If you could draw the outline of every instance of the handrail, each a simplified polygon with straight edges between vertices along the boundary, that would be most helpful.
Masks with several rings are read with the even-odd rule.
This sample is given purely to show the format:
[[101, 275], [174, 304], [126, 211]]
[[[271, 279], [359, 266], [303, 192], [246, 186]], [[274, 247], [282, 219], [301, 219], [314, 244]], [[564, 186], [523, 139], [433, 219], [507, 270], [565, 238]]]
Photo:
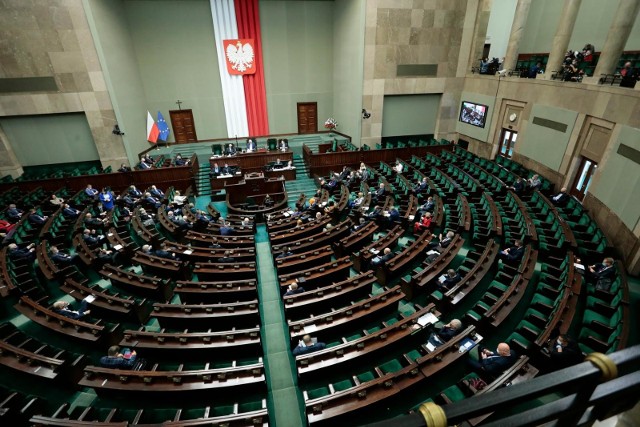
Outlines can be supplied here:
[[566, 393], [564, 397], [517, 414], [493, 420], [484, 426], [533, 426], [557, 419], [560, 425], [581, 425], [586, 422], [609, 417], [630, 407], [640, 398], [640, 373], [637, 369], [640, 361], [640, 344], [608, 355], [593, 353], [588, 355], [585, 362], [517, 384], [442, 406], [431, 403], [421, 405], [419, 412], [392, 419], [369, 424], [370, 427], [416, 427], [423, 426], [436, 427], [459, 424], [466, 420], [517, 404], [522, 404], [551, 393], [561, 392]]

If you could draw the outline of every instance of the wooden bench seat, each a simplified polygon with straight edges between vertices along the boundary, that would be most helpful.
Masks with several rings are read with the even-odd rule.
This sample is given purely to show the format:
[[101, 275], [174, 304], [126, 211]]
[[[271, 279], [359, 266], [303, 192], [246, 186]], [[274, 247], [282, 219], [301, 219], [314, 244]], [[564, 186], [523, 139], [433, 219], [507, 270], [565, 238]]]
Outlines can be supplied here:
[[392, 229], [383, 237], [366, 246], [358, 252], [353, 254], [354, 256], [354, 269], [360, 272], [368, 268], [372, 259], [376, 256], [372, 251], [382, 252], [387, 247], [392, 248], [397, 246], [399, 238], [405, 233], [403, 229], [399, 224]]
[[167, 301], [172, 295], [172, 291], [169, 282], [154, 275], [140, 274], [109, 264], [105, 264], [99, 274], [106, 279], [110, 280], [113, 285], [117, 287], [134, 293], [139, 295], [146, 296]]
[[307, 290], [316, 288], [330, 282], [344, 280], [349, 277], [351, 267], [352, 263], [348, 256], [339, 259], [304, 270], [288, 274], [279, 275], [280, 288], [283, 295], [286, 291], [286, 288], [297, 280], [304, 278], [304, 282], [299, 284]]
[[260, 323], [258, 311], [258, 300], [231, 303], [211, 304], [170, 304], [154, 303], [151, 317], [157, 320], [161, 327], [178, 329], [183, 328], [198, 328], [227, 329], [231, 326], [238, 327], [254, 327]]
[[380, 284], [385, 285], [397, 276], [413, 262], [418, 258], [422, 256], [431, 240], [432, 236], [430, 231], [426, 230], [421, 235], [416, 237], [414, 241], [401, 252], [397, 254], [383, 265], [376, 268], [376, 275]]
[[257, 283], [255, 279], [247, 279], [249, 280], [225, 281], [177, 281], [174, 289], [174, 293], [180, 296], [181, 301], [188, 303], [213, 303], [217, 302], [246, 301], [254, 299], [257, 294]]
[[307, 270], [315, 266], [330, 262], [333, 255], [331, 247], [327, 245], [307, 252], [294, 254], [290, 256], [275, 259], [275, 264], [279, 275], [286, 274]]

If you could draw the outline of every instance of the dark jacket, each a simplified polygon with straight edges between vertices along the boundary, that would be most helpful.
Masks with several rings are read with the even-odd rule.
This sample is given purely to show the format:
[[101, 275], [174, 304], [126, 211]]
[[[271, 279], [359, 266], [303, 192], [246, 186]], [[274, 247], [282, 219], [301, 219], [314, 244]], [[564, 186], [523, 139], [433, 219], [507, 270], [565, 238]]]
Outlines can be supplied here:
[[318, 342], [310, 346], [305, 346], [303, 347], [297, 346], [292, 352], [294, 356], [302, 355], [321, 350], [325, 348], [327, 344], [320, 342]]

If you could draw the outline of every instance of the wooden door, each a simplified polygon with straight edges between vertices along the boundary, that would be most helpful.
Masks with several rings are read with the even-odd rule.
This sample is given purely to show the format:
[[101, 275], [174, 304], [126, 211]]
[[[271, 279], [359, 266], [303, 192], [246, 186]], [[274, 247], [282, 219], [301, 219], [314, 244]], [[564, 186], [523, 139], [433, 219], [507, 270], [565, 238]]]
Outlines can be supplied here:
[[191, 108], [185, 110], [175, 110], [169, 111], [170, 116], [175, 139], [177, 143], [197, 142], [197, 138], [194, 121]]
[[298, 131], [299, 134], [314, 133], [318, 132], [317, 123], [317, 102], [308, 102], [306, 103], [297, 103], [297, 109]]

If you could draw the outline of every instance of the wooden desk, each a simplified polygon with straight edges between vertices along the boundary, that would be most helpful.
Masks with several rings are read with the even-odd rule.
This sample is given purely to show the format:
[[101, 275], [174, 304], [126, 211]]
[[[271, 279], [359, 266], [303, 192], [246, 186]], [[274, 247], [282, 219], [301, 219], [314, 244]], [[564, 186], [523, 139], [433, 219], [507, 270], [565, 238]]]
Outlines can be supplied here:
[[215, 162], [221, 167], [223, 167], [225, 163], [231, 166], [237, 166], [244, 172], [262, 171], [263, 169], [268, 163], [277, 161], [279, 158], [284, 164], [293, 159], [293, 152], [290, 150], [284, 152], [280, 151], [268, 151], [264, 149], [249, 153], [240, 153], [233, 156], [228, 156], [210, 157], [210, 165], [213, 166]]

